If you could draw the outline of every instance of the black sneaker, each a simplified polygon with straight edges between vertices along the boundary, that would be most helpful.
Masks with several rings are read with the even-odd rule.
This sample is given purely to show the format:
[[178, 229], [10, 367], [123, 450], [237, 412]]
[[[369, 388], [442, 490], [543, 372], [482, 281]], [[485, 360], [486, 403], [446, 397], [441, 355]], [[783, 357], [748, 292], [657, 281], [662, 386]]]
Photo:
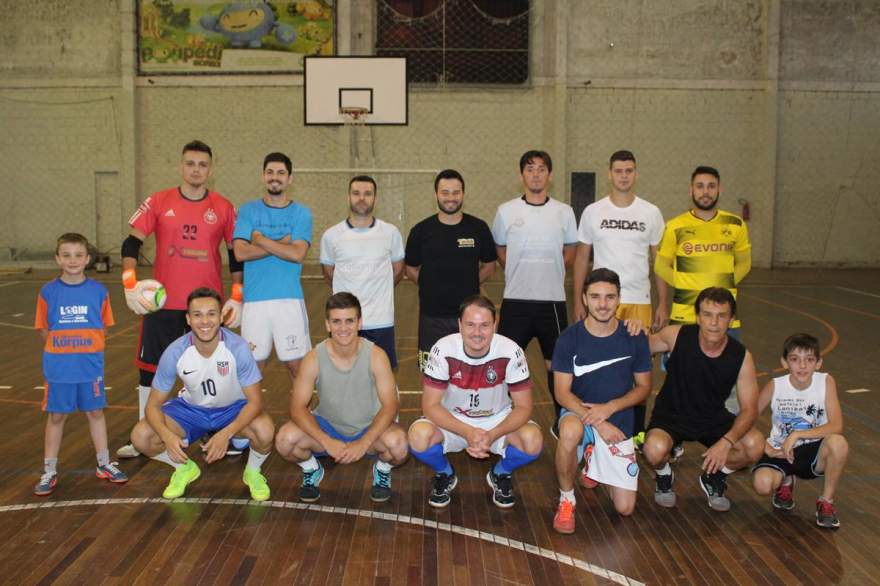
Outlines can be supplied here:
[[676, 462], [683, 457], [684, 453], [684, 449], [683, 444], [680, 442], [673, 445], [670, 453], [669, 462], [671, 464]]
[[501, 508], [510, 508], [514, 506], [515, 502], [512, 486], [512, 479], [510, 474], [495, 474], [494, 470], [490, 470], [486, 478], [489, 485], [493, 490], [493, 495], [492, 499], [495, 505]]
[[453, 470], [452, 474], [436, 473], [432, 480], [432, 490], [429, 499], [429, 503], [432, 507], [441, 508], [448, 506], [451, 500], [451, 493], [457, 485], [458, 480]]
[[726, 474], [719, 472], [711, 474], [701, 474], [699, 479], [700, 485], [707, 498], [709, 507], [713, 510], [721, 512], [725, 512], [729, 510], [731, 505], [730, 501], [724, 495], [726, 488]]
[[656, 484], [654, 496], [655, 503], [666, 508], [671, 508], [675, 506], [676, 502], [676, 496], [673, 488], [674, 472], [664, 475], [656, 474]]
[[324, 474], [324, 469], [319, 461], [317, 469], [308, 472], [304, 471], [302, 482], [299, 492], [299, 499], [304, 502], [309, 503], [318, 501], [320, 497], [319, 485], [323, 478]]
[[816, 519], [817, 525], [821, 527], [834, 529], [839, 528], [840, 524], [836, 514], [836, 509], [833, 504], [820, 498], [817, 500]]
[[378, 462], [373, 464], [373, 480], [370, 492], [370, 499], [374, 502], [380, 503], [389, 501], [392, 495], [391, 484], [391, 471], [385, 472], [378, 469]]

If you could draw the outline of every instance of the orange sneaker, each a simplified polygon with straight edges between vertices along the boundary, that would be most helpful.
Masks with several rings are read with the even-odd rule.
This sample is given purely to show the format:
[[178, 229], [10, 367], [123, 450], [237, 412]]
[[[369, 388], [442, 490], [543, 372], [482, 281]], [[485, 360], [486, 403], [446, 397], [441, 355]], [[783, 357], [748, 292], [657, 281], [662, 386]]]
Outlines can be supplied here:
[[592, 453], [594, 445], [592, 444], [588, 444], [584, 452], [584, 465], [580, 473], [580, 483], [585, 489], [594, 489], [599, 483], [595, 480], [589, 477], [588, 474], [589, 461]]
[[566, 499], [561, 499], [559, 503], [557, 511], [554, 517], [553, 528], [558, 532], [564, 534], [571, 534], [575, 532], [574, 503]]

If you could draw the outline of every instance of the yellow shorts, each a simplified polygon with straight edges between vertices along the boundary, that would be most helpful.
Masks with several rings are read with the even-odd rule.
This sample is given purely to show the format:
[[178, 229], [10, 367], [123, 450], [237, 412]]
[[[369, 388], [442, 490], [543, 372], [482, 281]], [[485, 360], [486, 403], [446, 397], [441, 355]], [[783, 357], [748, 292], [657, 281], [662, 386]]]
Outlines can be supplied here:
[[620, 304], [616, 313], [616, 317], [621, 320], [634, 319], [638, 319], [646, 330], [650, 330], [652, 326], [652, 306], [649, 304]]

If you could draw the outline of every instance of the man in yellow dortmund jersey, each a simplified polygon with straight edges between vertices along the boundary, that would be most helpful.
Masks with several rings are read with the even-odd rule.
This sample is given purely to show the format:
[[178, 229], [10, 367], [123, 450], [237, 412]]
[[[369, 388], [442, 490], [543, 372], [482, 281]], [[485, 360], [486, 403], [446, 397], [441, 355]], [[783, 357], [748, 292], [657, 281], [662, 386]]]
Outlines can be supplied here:
[[[655, 261], [654, 272], [675, 289], [669, 321], [673, 324], [684, 324], [695, 323], [694, 302], [700, 291], [708, 287], [719, 286], [729, 289], [736, 297], [736, 285], [749, 273], [751, 266], [751, 246], [746, 225], [741, 217], [716, 208], [722, 191], [719, 172], [714, 168], [700, 165], [692, 174], [689, 190], [694, 205], [692, 209], [667, 222]], [[739, 320], [732, 322], [730, 334], [738, 338]]]
[[[722, 191], [719, 170], [709, 166], [699, 166], [692, 173], [689, 190], [693, 203], [692, 209], [668, 221], [655, 259], [654, 272], [674, 289], [669, 320], [671, 324], [691, 324], [696, 322], [694, 302], [701, 291], [709, 287], [725, 287], [736, 297], [738, 284], [751, 270], [751, 245], [746, 224], [740, 216], [716, 208]], [[727, 333], [739, 340], [740, 322], [735, 318]], [[734, 391], [728, 401], [728, 408], [735, 413], [738, 409]]]

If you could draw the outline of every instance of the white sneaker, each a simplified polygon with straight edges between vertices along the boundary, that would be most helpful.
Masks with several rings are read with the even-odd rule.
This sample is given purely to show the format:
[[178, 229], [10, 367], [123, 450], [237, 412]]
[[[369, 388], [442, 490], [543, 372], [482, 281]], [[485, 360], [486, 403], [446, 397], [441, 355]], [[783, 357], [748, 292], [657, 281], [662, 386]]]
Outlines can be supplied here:
[[116, 452], [117, 457], [122, 458], [135, 458], [140, 456], [142, 454], [130, 443], [129, 443], [119, 448]]

